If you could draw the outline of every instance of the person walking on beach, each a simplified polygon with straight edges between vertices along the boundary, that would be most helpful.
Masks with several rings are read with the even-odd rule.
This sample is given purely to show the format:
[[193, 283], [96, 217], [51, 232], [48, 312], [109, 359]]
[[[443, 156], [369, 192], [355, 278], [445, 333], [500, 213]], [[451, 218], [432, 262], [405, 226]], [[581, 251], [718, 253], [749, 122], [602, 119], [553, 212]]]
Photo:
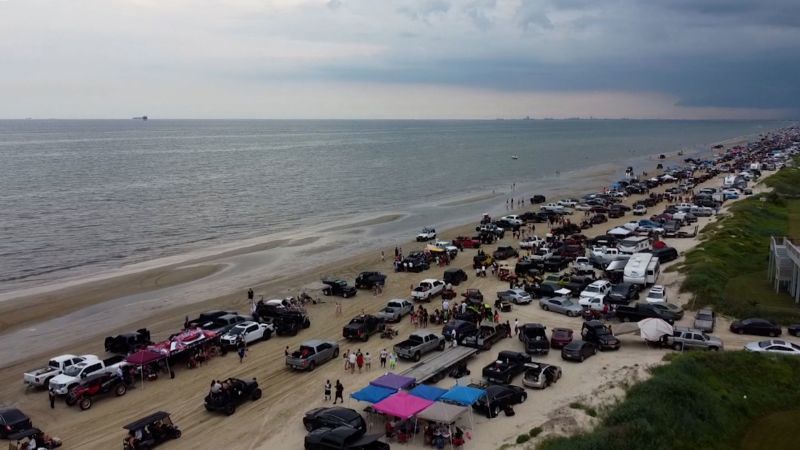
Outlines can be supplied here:
[[349, 366], [350, 356], [350, 351], [348, 348], [344, 353], [343, 360], [344, 358], [344, 368], [345, 372], [349, 369], [350, 365]]
[[56, 398], [55, 394], [52, 389], [48, 389], [48, 394], [49, 398], [50, 408], [53, 409], [55, 408], [55, 402]]
[[290, 353], [289, 351], [289, 347], [288, 344], [285, 348], [284, 354], [285, 352], [285, 357], [288, 357]]
[[356, 352], [351, 352], [353, 353], [350, 353], [348, 362], [351, 374], [354, 374], [357, 362], [357, 356]]
[[340, 381], [341, 380], [336, 380], [335, 393], [334, 404], [336, 404], [338, 400], [341, 400], [341, 403], [344, 403], [343, 398], [343, 386]]
[[514, 334], [517, 335], [519, 334], [519, 322], [518, 318], [515, 318], [514, 327]]
[[329, 401], [331, 396], [331, 390], [332, 386], [330, 382], [330, 380], [326, 380], [324, 387], [324, 401]]
[[366, 352], [365, 356], [364, 357], [364, 362], [366, 370], [369, 371], [371, 370], [371, 361], [372, 357], [369, 352]]
[[384, 262], [385, 262], [385, 254], [383, 250], [381, 250], [381, 261]]
[[393, 351], [389, 356], [389, 365], [390, 369], [396, 369], [397, 363], [397, 357], [395, 353]]
[[250, 288], [247, 293], [248, 300], [253, 300], [254, 298], [254, 291]]
[[342, 313], [342, 307], [341, 303], [337, 301], [335, 305], [335, 312], [336, 316], [340, 316]]
[[361, 373], [363, 365], [364, 365], [364, 356], [360, 349], [359, 348], [356, 354], [356, 364], [358, 368], [359, 373]]
[[239, 357], [240, 363], [241, 364], [242, 363], [246, 353], [246, 344], [244, 340], [244, 337], [240, 337], [237, 346], [237, 353]]
[[388, 356], [388, 352], [387, 352], [386, 348], [385, 348], [381, 350], [380, 355], [380, 367], [385, 369]]

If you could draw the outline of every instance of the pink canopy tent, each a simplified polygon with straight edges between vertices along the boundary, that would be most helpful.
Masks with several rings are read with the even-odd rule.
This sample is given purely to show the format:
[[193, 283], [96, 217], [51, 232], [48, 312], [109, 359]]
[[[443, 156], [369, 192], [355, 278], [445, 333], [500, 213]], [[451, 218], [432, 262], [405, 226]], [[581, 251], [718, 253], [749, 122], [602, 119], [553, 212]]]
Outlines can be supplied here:
[[406, 420], [412, 417], [432, 405], [435, 402], [414, 396], [405, 391], [401, 391], [375, 404], [373, 408], [377, 411], [387, 415], [397, 417]]

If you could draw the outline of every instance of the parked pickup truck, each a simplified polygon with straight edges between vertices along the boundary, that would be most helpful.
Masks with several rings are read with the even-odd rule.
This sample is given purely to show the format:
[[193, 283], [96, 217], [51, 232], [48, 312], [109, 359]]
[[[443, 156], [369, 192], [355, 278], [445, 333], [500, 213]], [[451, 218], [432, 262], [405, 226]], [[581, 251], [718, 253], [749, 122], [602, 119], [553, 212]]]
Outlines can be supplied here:
[[493, 344], [506, 337], [509, 333], [508, 326], [502, 323], [495, 325], [481, 325], [478, 331], [478, 333], [466, 336], [463, 340], [463, 345], [470, 347], [473, 347], [485, 350], [489, 350]]
[[393, 299], [388, 302], [385, 308], [378, 312], [376, 316], [383, 319], [386, 322], [399, 322], [402, 318], [404, 316], [410, 313], [414, 309], [414, 305], [406, 299]]
[[372, 334], [382, 332], [385, 328], [385, 323], [384, 319], [376, 316], [362, 314], [353, 318], [347, 325], [343, 327], [343, 337], [346, 339], [358, 339], [366, 342]]
[[286, 365], [292, 369], [313, 371], [315, 367], [329, 360], [337, 358], [339, 354], [339, 348], [338, 343], [330, 341], [315, 340], [311, 340], [304, 343], [295, 351], [286, 357]]
[[520, 341], [524, 344], [526, 353], [531, 354], [536, 354], [545, 355], [549, 353], [550, 345], [546, 333], [546, 328], [544, 325], [537, 323], [530, 323], [521, 325], [518, 336]]
[[65, 354], [52, 358], [45, 367], [40, 368], [24, 373], [23, 380], [27, 386], [36, 387], [48, 387], [51, 379], [63, 373], [63, 371], [72, 366], [81, 362], [98, 360], [98, 357], [94, 355], [84, 355], [78, 356], [69, 354]]
[[62, 374], [56, 376], [50, 380], [49, 387], [56, 395], [67, 395], [71, 389], [77, 386], [85, 379], [107, 373], [114, 373], [118, 367], [125, 364], [123, 356], [114, 356], [110, 358], [102, 360], [87, 360], [73, 365], [65, 369]]
[[415, 361], [419, 361], [421, 356], [434, 350], [443, 350], [445, 347], [445, 339], [441, 336], [429, 331], [418, 331], [411, 334], [408, 339], [399, 343], [394, 346], [394, 351], [398, 357], [406, 359], [411, 359]]
[[522, 373], [526, 370], [525, 363], [532, 363], [531, 356], [523, 353], [510, 351], [501, 351], [498, 355], [495, 361], [484, 367], [481, 374], [486, 378], [489, 383], [504, 384], [510, 384], [514, 377]]
[[425, 279], [420, 282], [418, 286], [413, 289], [411, 293], [412, 298], [417, 301], [429, 301], [434, 297], [442, 293], [445, 286], [443, 280], [429, 279]]
[[662, 303], [637, 303], [631, 306], [627, 306], [621, 305], [616, 308], [616, 316], [622, 321], [626, 321], [637, 322], [645, 318], [659, 318], [671, 324], [681, 319], [684, 313], [681, 308], [673, 304], [664, 302]]

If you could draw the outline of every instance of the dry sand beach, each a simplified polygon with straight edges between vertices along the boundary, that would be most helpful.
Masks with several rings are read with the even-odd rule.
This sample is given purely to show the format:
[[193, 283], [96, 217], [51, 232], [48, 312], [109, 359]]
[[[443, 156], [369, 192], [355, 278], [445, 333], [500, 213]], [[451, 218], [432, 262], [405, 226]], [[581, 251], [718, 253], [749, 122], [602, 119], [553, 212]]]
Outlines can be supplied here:
[[[306, 410], [323, 405], [322, 387], [326, 379], [343, 381], [346, 397], [382, 373], [375, 363], [371, 370], [351, 375], [344, 372], [341, 361], [332, 361], [309, 373], [290, 372], [283, 364], [284, 346], [294, 347], [310, 338], [338, 339], [342, 350], [358, 348], [373, 355], [397, 342], [373, 337], [368, 343], [351, 343], [340, 340], [342, 325], [360, 311], [375, 312], [390, 298], [407, 298], [410, 286], [421, 279], [439, 275], [442, 269], [434, 268], [421, 274], [393, 273], [390, 258], [395, 244], [385, 246], [386, 262], [380, 259], [380, 249], [350, 256], [310, 269], [297, 268], [273, 277], [268, 267], [262, 270], [261, 282], [237, 285], [231, 279], [227, 295], [204, 296], [203, 286], [231, 266], [282, 244], [313, 252], [335, 252], [336, 241], [310, 237], [253, 246], [85, 285], [72, 286], [61, 291], [0, 302], [0, 313], [3, 339], [0, 399], [25, 411], [37, 426], [65, 440], [64, 448], [99, 449], [118, 448], [123, 435], [122, 425], [155, 410], [168, 410], [183, 431], [182, 439], [168, 443], [164, 448], [301, 449], [305, 432], [300, 419]], [[244, 292], [251, 284], [257, 297], [274, 298], [292, 295], [329, 273], [352, 280], [359, 271], [374, 269], [390, 274], [385, 289], [379, 297], [363, 291], [351, 299], [324, 298], [324, 303], [309, 306], [312, 326], [295, 337], [279, 337], [251, 346], [242, 365], [234, 355], [217, 358], [197, 369], [178, 368], [174, 380], [164, 378], [138, 386], [121, 399], [102, 399], [86, 412], [59, 402], [51, 411], [46, 392], [23, 389], [21, 373], [44, 362], [50, 356], [62, 353], [101, 353], [103, 336], [147, 326], [157, 341], [180, 329], [185, 315], [192, 316], [205, 309], [231, 307], [244, 312], [250, 309]], [[624, 387], [647, 376], [647, 367], [660, 363], [667, 350], [649, 349], [638, 336], [625, 334], [621, 351], [602, 353], [582, 364], [562, 362], [557, 351], [542, 359], [563, 367], [563, 379], [546, 391], [529, 391], [528, 401], [516, 407], [516, 416], [491, 419], [476, 415], [466, 448], [493, 449], [540, 425], [546, 434], [567, 433], [590, 426], [594, 419], [568, 405], [577, 401], [600, 408], [624, 393]], [[265, 391], [262, 400], [243, 405], [232, 418], [208, 413], [201, 407], [211, 379], [256, 377]], [[562, 325], [579, 331], [581, 320], [543, 311], [534, 303], [501, 315], [503, 321], [540, 322], [551, 328]], [[475, 379], [481, 370], [500, 350], [521, 348], [517, 339], [506, 339], [474, 358], [469, 366]], [[457, 290], [475, 286], [490, 297], [508, 285], [494, 277], [472, 278]], [[679, 278], [674, 272], [664, 272], [659, 282], [667, 286], [671, 302], [681, 304], [689, 300], [678, 293]], [[730, 349], [737, 349], [752, 338], [731, 335], [724, 320], [716, 332]], [[376, 220], [395, 220], [385, 216], [326, 231], [351, 234]], [[474, 250], [465, 250], [452, 264], [472, 274], [471, 261]], [[627, 215], [586, 231], [590, 237], [632, 219]], [[439, 236], [449, 240], [460, 234], [473, 234], [474, 223], [449, 229]], [[683, 252], [697, 244], [697, 239], [667, 239], [668, 244]], [[401, 338], [413, 330], [407, 318], [398, 326]], [[337, 299], [343, 306], [342, 317], [336, 317], [334, 303]], [[423, 245], [409, 242], [401, 245], [406, 252]], [[397, 446], [410, 449], [423, 448], [419, 442]], [[346, 405], [360, 410], [364, 405], [348, 399]], [[446, 378], [438, 385], [450, 388], [454, 379]], [[545, 233], [545, 224], [537, 224], [536, 235]], [[562, 192], [560, 198], [583, 192]], [[700, 218], [700, 229], [711, 219]], [[400, 361], [398, 372], [410, 365]], [[719, 178], [705, 184], [719, 186]], [[515, 244], [509, 237], [499, 243]], [[630, 205], [638, 196], [625, 200]], [[430, 309], [441, 303], [436, 299]]]

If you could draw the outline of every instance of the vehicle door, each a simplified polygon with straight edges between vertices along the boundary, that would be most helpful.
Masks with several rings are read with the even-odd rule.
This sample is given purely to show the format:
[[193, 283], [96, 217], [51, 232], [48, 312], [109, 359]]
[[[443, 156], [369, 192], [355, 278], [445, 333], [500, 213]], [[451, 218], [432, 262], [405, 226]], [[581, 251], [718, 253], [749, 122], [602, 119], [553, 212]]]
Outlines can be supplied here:
[[781, 345], [772, 345], [766, 348], [769, 352], [772, 352], [780, 354], [791, 355], [796, 354], [796, 352], [793, 352], [791, 348]]
[[248, 326], [245, 331], [245, 342], [248, 343], [252, 342], [258, 339], [260, 336], [258, 335], [259, 327], [257, 324], [253, 324], [249, 326]]
[[86, 367], [84, 369], [81, 373], [80, 377], [84, 379], [88, 377], [89, 375], [102, 369], [102, 365], [99, 361], [98, 363], [93, 364]]
[[316, 357], [317, 362], [324, 362], [332, 357], [332, 346], [328, 343], [322, 343], [316, 347], [315, 351]]

